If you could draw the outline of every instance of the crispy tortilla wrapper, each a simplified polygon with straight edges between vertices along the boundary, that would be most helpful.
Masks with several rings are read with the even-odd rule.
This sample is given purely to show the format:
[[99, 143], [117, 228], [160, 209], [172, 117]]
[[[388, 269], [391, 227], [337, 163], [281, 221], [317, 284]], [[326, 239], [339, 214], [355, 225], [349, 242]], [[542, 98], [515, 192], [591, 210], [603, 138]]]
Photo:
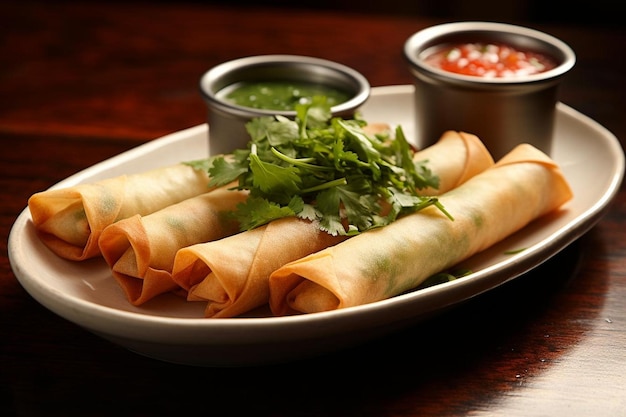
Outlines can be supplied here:
[[[234, 236], [181, 249], [176, 255], [172, 279], [188, 292], [188, 300], [208, 302], [205, 311], [206, 317], [233, 317], [267, 304], [269, 300], [269, 289], [268, 282], [270, 274], [287, 263], [306, 256], [346, 240], [346, 236], [332, 236], [320, 230], [317, 223], [297, 218], [285, 218]], [[440, 177], [440, 189], [430, 191], [434, 194], [444, 192], [493, 165], [493, 160], [481, 141], [475, 136], [461, 133], [449, 132], [430, 149], [415, 153], [415, 160], [428, 159], [428, 167]]]
[[188, 291], [188, 300], [208, 302], [205, 312], [205, 317], [233, 317], [247, 312], [257, 307], [267, 304], [269, 297], [268, 279], [271, 273], [280, 266], [346, 239], [346, 236], [333, 236], [321, 230], [318, 225], [306, 220], [291, 217], [279, 219], [263, 226], [219, 240], [190, 246], [179, 250], [175, 259], [172, 278], [177, 284]]
[[229, 215], [249, 194], [245, 191], [233, 191], [223, 187], [167, 207], [145, 216], [137, 215], [121, 220], [105, 228], [100, 237], [99, 244], [102, 255], [111, 268], [112, 274], [132, 304], [140, 305], [160, 294], [181, 289], [171, 278], [175, 254], [181, 248], [202, 242], [207, 242], [235, 234], [239, 231], [239, 223]]
[[[439, 187], [435, 189], [430, 188], [421, 191], [421, 195], [439, 195], [446, 191], [451, 190], [466, 182], [466, 181], [494, 164], [492, 156], [477, 136], [464, 132], [446, 131], [435, 144], [415, 153], [414, 159], [419, 161], [423, 160], [428, 161], [427, 165], [440, 179]], [[438, 171], [445, 169], [445, 175], [440, 175]]]
[[492, 168], [477, 175], [462, 185], [441, 196], [440, 201], [455, 220], [450, 220], [434, 206], [406, 216], [385, 227], [365, 232], [337, 245], [286, 265], [273, 273], [270, 279], [270, 307], [275, 316], [326, 311], [360, 305], [389, 298], [414, 288], [434, 274], [445, 270], [507, 237], [540, 216], [556, 210], [572, 198], [572, 192], [558, 165], [535, 147], [525, 144], [514, 149]]
[[137, 214], [146, 215], [168, 206], [208, 191], [208, 173], [184, 164], [178, 164], [171, 166], [131, 175], [125, 175], [86, 184], [79, 184], [68, 188], [47, 190], [35, 194], [29, 199], [28, 204], [38, 236], [47, 247], [62, 258], [78, 261], [99, 256], [98, 240], [104, 228], [117, 221]]

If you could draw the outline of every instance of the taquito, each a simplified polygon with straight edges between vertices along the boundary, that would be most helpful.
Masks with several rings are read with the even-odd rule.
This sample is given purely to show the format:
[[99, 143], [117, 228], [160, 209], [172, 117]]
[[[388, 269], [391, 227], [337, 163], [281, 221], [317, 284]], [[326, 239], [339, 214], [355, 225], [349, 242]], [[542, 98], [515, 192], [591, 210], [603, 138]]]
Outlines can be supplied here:
[[176, 255], [172, 275], [172, 280], [189, 292], [186, 300], [207, 302], [204, 316], [220, 318], [237, 316], [268, 303], [269, 297], [268, 279], [271, 273], [280, 266], [346, 239], [346, 236], [334, 236], [322, 231], [316, 223], [293, 217], [279, 219], [257, 228], [215, 241], [194, 245], [180, 249]]
[[522, 228], [535, 219], [559, 208], [574, 196], [558, 165], [546, 155], [530, 145], [524, 144], [518, 146], [489, 169], [470, 179], [462, 185], [441, 196], [440, 201], [455, 220], [450, 219], [432, 207], [406, 216], [387, 226], [365, 232], [339, 244], [288, 264], [273, 273], [270, 278], [270, 307], [275, 316], [326, 311], [360, 305], [389, 298], [414, 288], [434, 274], [440, 272], [489, 247]]
[[100, 236], [99, 245], [103, 257], [111, 268], [112, 275], [124, 291], [129, 301], [134, 305], [140, 305], [160, 294], [181, 289], [171, 278], [175, 254], [179, 249], [193, 244], [215, 240], [237, 233], [239, 229], [239, 223], [230, 215], [237, 205], [247, 198], [248, 192], [231, 190], [223, 187], [172, 205], [145, 216], [137, 215], [121, 220], [106, 227]]
[[79, 261], [99, 256], [98, 238], [105, 227], [117, 221], [136, 214], [145, 215], [192, 197], [209, 191], [208, 185], [209, 181], [208, 173], [185, 164], [175, 165], [130, 175], [124, 175], [91, 183], [80, 184], [62, 189], [47, 190], [34, 194], [27, 202], [38, 236], [47, 247], [60, 257], [71, 260]]
[[413, 158], [418, 161], [427, 161], [430, 169], [439, 176], [439, 185], [437, 189], [429, 188], [419, 191], [423, 195], [438, 195], [455, 188], [494, 164], [492, 156], [487, 150], [481, 140], [475, 135], [464, 132], [446, 131], [436, 143], [415, 153]]
[[[269, 287], [268, 282], [270, 274], [285, 264], [346, 240], [346, 236], [333, 236], [320, 230], [316, 223], [293, 217], [271, 222], [264, 226], [216, 241], [194, 245], [181, 249], [175, 257], [172, 279], [188, 292], [188, 300], [207, 302], [205, 317], [233, 317], [269, 303]], [[443, 193], [465, 181], [469, 178], [493, 165], [494, 161], [482, 143], [475, 135], [448, 131], [435, 145], [414, 154], [414, 160], [428, 160], [428, 166], [440, 179], [440, 187], [436, 190], [430, 190], [431, 195]]]

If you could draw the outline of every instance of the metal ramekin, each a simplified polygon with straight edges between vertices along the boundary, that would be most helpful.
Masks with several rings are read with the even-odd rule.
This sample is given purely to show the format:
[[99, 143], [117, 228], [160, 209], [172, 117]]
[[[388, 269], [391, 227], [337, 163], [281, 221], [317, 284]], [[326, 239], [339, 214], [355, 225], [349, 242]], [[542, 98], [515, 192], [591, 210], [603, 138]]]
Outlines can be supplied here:
[[[419, 146], [424, 147], [436, 142], [445, 130], [464, 131], [478, 135], [497, 160], [519, 143], [530, 143], [550, 155], [555, 119], [558, 88], [561, 78], [575, 65], [575, 55], [572, 49], [559, 39], [539, 31], [509, 24], [486, 22], [456, 22], [429, 27], [412, 35], [404, 44], [404, 53], [414, 77], [415, 91], [415, 109], [416, 139]], [[483, 78], [452, 73], [434, 67], [424, 62], [423, 58], [436, 46], [469, 42], [505, 43], [518, 49], [545, 54], [558, 62], [554, 69], [542, 73], [512, 78]]]
[[346, 118], [352, 117], [357, 109], [370, 97], [370, 85], [366, 78], [357, 71], [339, 63], [318, 58], [293, 55], [263, 55], [241, 58], [223, 63], [212, 68], [201, 77], [200, 90], [208, 109], [209, 139], [210, 151], [211, 155], [228, 153], [236, 149], [246, 147], [250, 139], [244, 125], [252, 118], [261, 116], [282, 115], [294, 119], [296, 111], [284, 111], [255, 109], [236, 105], [220, 98], [218, 92], [228, 86], [241, 81], [306, 81], [341, 89], [352, 94], [352, 98], [345, 102], [331, 108], [333, 115]]

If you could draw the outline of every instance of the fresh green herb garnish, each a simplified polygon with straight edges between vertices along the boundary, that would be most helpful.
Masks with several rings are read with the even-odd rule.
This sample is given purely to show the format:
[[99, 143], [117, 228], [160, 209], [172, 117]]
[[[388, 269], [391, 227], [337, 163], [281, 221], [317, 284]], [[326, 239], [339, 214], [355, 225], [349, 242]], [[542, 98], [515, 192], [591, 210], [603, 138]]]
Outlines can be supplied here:
[[210, 186], [223, 186], [238, 180], [237, 189], [250, 190], [250, 196], [234, 213], [240, 222], [242, 231], [251, 229], [283, 217], [294, 216], [319, 222], [321, 229], [333, 235], [350, 235], [389, 224], [403, 214], [434, 205], [451, 218], [436, 198], [420, 196], [419, 190], [428, 187], [438, 188], [438, 177], [429, 170], [425, 161], [413, 161], [413, 152], [399, 126], [393, 139], [387, 134], [374, 135], [364, 132], [365, 122], [359, 119], [332, 118], [330, 108], [322, 98], [316, 98], [313, 103], [296, 106], [297, 116], [294, 121], [281, 116], [255, 118], [246, 125], [251, 138], [248, 148], [234, 151], [231, 155], [212, 158], [210, 163], [193, 162], [197, 166], [207, 166], [211, 179]]
[[431, 276], [422, 283], [418, 288], [420, 289], [429, 287], [452, 281], [470, 275], [473, 271], [466, 269], [458, 269], [447, 272], [442, 272]]
[[513, 255], [519, 253], [520, 253], [526, 250], [526, 248], [518, 248], [520, 249], [515, 249], [504, 251], [504, 254], [509, 255]]

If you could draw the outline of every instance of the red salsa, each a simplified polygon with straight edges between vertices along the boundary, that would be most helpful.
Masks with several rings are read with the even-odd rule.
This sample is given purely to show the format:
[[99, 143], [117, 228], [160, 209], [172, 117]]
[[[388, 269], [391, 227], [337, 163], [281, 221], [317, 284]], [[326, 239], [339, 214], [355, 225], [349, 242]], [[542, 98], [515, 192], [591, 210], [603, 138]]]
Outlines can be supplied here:
[[556, 64], [552, 59], [540, 54], [528, 51], [521, 51], [509, 46], [501, 44], [475, 43], [467, 43], [445, 48], [425, 57], [425, 62], [437, 68], [450, 72], [465, 75], [476, 76], [486, 78], [510, 78], [535, 74], [547, 71], [554, 68]]

